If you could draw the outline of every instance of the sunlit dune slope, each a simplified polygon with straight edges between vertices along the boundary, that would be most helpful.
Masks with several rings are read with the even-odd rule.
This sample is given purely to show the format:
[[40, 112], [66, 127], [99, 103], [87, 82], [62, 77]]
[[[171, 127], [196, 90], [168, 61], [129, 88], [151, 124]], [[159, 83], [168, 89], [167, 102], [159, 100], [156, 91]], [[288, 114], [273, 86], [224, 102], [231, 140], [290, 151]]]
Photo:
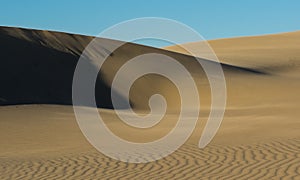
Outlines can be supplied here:
[[[268, 73], [284, 75], [289, 76], [299, 77], [300, 57], [300, 30], [295, 32], [283, 33], [279, 34], [245, 37], [230, 38], [226, 39], [209, 40], [208, 43], [215, 52], [221, 62], [243, 67], [251, 68], [260, 71]], [[190, 54], [185, 50], [182, 47], [186, 47], [194, 49], [196, 53], [201, 47], [202, 42], [193, 42], [184, 44], [180, 47], [181, 46], [171, 46], [163, 48], [166, 49], [187, 54]]]

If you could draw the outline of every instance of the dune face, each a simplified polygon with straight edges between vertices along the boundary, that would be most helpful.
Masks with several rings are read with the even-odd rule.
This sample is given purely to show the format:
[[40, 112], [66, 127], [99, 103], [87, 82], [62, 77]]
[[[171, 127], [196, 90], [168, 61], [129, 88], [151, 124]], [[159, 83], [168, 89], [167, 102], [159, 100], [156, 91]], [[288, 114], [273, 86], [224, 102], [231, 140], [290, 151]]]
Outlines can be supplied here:
[[[210, 87], [204, 71], [194, 58], [177, 46], [160, 49], [129, 43], [125, 44], [112, 53], [103, 49], [104, 55], [108, 55], [108, 59], [100, 70], [97, 78], [95, 92], [97, 104], [107, 126], [116, 135], [126, 140], [139, 143], [153, 141], [166, 135], [176, 125], [180, 104], [178, 90], [168, 79], [152, 74], [141, 77], [135, 82], [130, 91], [130, 104], [136, 111], [147, 114], [149, 110], [148, 100], [154, 93], [159, 93], [165, 97], [168, 104], [167, 113], [161, 122], [152, 128], [142, 129], [131, 127], [122, 122], [113, 109], [111, 99], [111, 83], [119, 68], [132, 58], [145, 53], [159, 53], [173, 58], [182, 64], [192, 74], [200, 93], [201, 108], [198, 122], [192, 135], [185, 144], [174, 153], [162, 159], [150, 163], [134, 164], [121, 162], [108, 157], [98, 151], [89, 144], [78, 127], [73, 110], [72, 106], [72, 83], [74, 71], [81, 53], [93, 37], [63, 33], [15, 28], [0, 27], [1, 60], [0, 93], [0, 179], [196, 179], [296, 179], [300, 177], [300, 133], [299, 108], [300, 96], [298, 91], [300, 87], [298, 65], [300, 61], [299, 46], [299, 32], [257, 37], [234, 38], [209, 41], [221, 61], [226, 80], [227, 92], [227, 104], [224, 119], [218, 133], [210, 144], [203, 149], [198, 149], [198, 142], [211, 110], [211, 96]], [[98, 38], [101, 45], [112, 45], [119, 43], [118, 41]], [[197, 42], [185, 45], [197, 49]], [[213, 64], [217, 62], [202, 59], [204, 63]]]
[[[25, 104], [59, 104], [72, 105], [72, 85], [73, 75], [79, 58], [83, 50], [93, 38], [93, 37], [54, 32], [32, 30], [16, 28], [0, 27], [0, 38], [2, 52], [1, 55], [1, 74], [0, 79], [3, 85], [0, 91], [0, 104], [4, 105]], [[95, 95], [98, 107], [107, 108], [113, 108], [112, 105], [110, 95], [111, 90], [110, 86], [115, 74], [120, 67], [130, 59], [139, 55], [149, 53], [158, 53], [166, 55], [178, 60], [194, 75], [201, 79], [206, 79], [205, 74], [193, 57], [149, 47], [128, 43], [115, 50], [113, 56], [109, 56], [99, 73], [96, 83]], [[156, 91], [160, 91], [166, 89], [164, 94], [167, 98], [171, 92], [176, 91], [172, 85], [167, 85], [162, 87], [164, 83], [171, 84], [163, 78], [154, 76], [151, 78], [142, 77], [133, 88], [133, 92], [138, 91], [137, 95], [131, 96], [132, 106], [143, 108], [147, 107], [147, 98]], [[243, 72], [247, 74], [255, 74], [256, 72], [249, 69], [223, 64], [224, 71], [230, 73], [238, 73]], [[100, 44], [117, 44], [120, 42], [111, 40], [98, 38]], [[144, 87], [151, 84], [151, 90], [146, 90]], [[175, 99], [172, 94], [168, 99]], [[204, 62], [213, 63], [212, 61], [203, 60]], [[103, 51], [105, 54], [107, 50], [103, 47]], [[160, 83], [154, 83], [157, 81], [163, 81]], [[179, 103], [169, 103], [173, 105]]]
[[[0, 91], [1, 101], [0, 100], [1, 105], [20, 104], [72, 104], [71, 93], [73, 74], [79, 54], [89, 42], [91, 38], [65, 34], [63, 36], [59, 33], [55, 33], [40, 31], [32, 31], [23, 29], [11, 28], [6, 28], [2, 27], [0, 30], [0, 38], [2, 52], [1, 55], [1, 81], [3, 85]], [[100, 106], [106, 107], [110, 107], [109, 102], [109, 94], [104, 93], [109, 92], [109, 88], [100, 81], [101, 87], [100, 91], [105, 95], [102, 97]], [[68, 43], [63, 44], [63, 42], [72, 42]]]
[[[208, 41], [208, 42], [217, 55], [221, 62], [242, 67], [245, 67], [258, 70], [262, 72], [273, 74], [297, 77], [299, 77], [299, 63], [300, 53], [299, 49], [300, 39], [300, 30], [295, 32], [285, 33], [279, 34], [259, 36], [248, 37], [232, 38], [228, 39], [212, 40]], [[165, 49], [186, 54], [190, 54], [179, 46], [170, 46], [163, 49]], [[191, 43], [183, 44], [182, 47], [187, 47], [194, 48], [197, 52], [197, 47], [201, 46], [201, 42], [193, 42]]]

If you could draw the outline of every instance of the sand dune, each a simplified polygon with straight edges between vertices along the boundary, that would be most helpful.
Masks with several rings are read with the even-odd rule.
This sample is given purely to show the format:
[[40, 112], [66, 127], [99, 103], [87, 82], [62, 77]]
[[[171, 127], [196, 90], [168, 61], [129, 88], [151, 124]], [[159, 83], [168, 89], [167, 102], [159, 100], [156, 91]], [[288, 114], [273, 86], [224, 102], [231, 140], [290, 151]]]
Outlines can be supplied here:
[[[80, 55], [87, 44], [91, 41], [92, 37], [54, 32], [2, 27], [0, 30], [0, 37], [2, 53], [1, 56], [1, 74], [0, 79], [3, 85], [0, 91], [0, 104], [8, 105], [11, 104], [63, 104], [72, 105], [71, 93], [73, 74]], [[141, 54], [150, 53], [158, 53], [167, 55], [180, 61], [191, 73], [205, 81], [205, 75], [199, 64], [195, 61], [193, 57], [149, 47], [128, 43], [115, 51], [113, 56], [108, 58], [100, 72], [96, 85], [96, 99], [99, 107], [106, 108], [112, 108], [110, 97], [110, 84], [118, 68], [130, 59]], [[147, 98], [153, 93], [144, 88], [150, 83], [153, 91], [162, 91], [162, 84], [167, 83], [164, 78], [156, 77], [152, 76], [152, 78], [142, 78], [133, 86], [133, 91], [138, 91], [141, 97], [146, 97], [146, 99], [141, 100], [132, 95], [130, 100], [135, 107], [140, 107], [144, 108], [144, 104], [147, 103]], [[254, 74], [259, 73], [250, 69], [223, 64], [225, 73]], [[99, 38], [99, 43], [108, 44], [117, 44], [118, 41]], [[166, 93], [162, 92], [168, 99], [168, 94], [172, 94], [169, 99], [173, 99], [173, 94], [167, 89], [171, 86], [167, 84], [164, 88]], [[214, 62], [203, 60], [204, 62], [212, 63]], [[160, 83], [153, 83], [157, 81], [163, 81]], [[106, 52], [104, 48], [102, 52]]]
[[[241, 67], [246, 67], [258, 70], [259, 71], [274, 74], [286, 75], [290, 76], [299, 77], [299, 63], [300, 53], [299, 49], [300, 39], [300, 30], [295, 32], [283, 33], [279, 34], [259, 36], [244, 37], [212, 40], [208, 41], [209, 44], [215, 52], [219, 58], [221, 62], [230, 64], [235, 65]], [[185, 50], [178, 46], [171, 46], [163, 48], [169, 50], [186, 54], [190, 54]], [[201, 47], [202, 42], [193, 42], [191, 43], [183, 44], [183, 47], [188, 47], [194, 49], [197, 53], [197, 48]]]
[[[165, 96], [172, 113], [168, 113], [158, 125], [145, 131], [130, 127], [121, 122], [112, 108], [110, 98], [110, 84], [118, 68], [131, 58], [144, 53], [155, 52], [173, 57], [185, 66], [192, 74], [201, 93], [201, 110], [198, 124], [190, 139], [177, 151], [164, 159], [144, 164], [132, 164], [120, 162], [107, 157], [94, 149], [83, 136], [76, 122], [71, 104], [71, 89], [73, 73], [80, 54], [86, 45], [91, 41], [92, 37], [54, 32], [2, 27], [0, 31], [0, 45], [3, 50], [1, 61], [1, 69], [0, 110], [0, 179], [115, 179], [119, 178], [128, 179], [278, 179], [297, 179], [300, 175], [300, 159], [299, 108], [300, 96], [298, 92], [299, 85], [297, 67], [291, 66], [289, 57], [294, 57], [293, 63], [296, 64], [300, 61], [297, 43], [298, 32], [277, 35], [216, 40], [210, 42], [221, 60], [227, 82], [227, 104], [225, 116], [222, 125], [213, 141], [205, 149], [198, 149], [197, 144], [210, 111], [210, 88], [204, 72], [191, 56], [150, 47], [128, 43], [117, 50], [108, 60], [102, 69], [97, 80], [96, 97], [100, 113], [104, 115], [107, 126], [117, 135], [125, 139], [136, 142], [145, 142], [159, 138], [172, 129], [177, 119], [176, 111], [180, 106], [178, 93], [173, 84], [161, 76], [150, 75], [139, 79], [132, 88], [130, 99], [134, 108], [147, 113], [148, 107], [148, 98], [154, 93], [158, 92]], [[104, 43], [117, 43], [113, 40], [100, 39]], [[169, 49], [180, 51], [175, 47]], [[208, 63], [215, 62], [202, 59]], [[193, 47], [197, 44], [188, 44]], [[267, 49], [266, 53], [260, 53]]]

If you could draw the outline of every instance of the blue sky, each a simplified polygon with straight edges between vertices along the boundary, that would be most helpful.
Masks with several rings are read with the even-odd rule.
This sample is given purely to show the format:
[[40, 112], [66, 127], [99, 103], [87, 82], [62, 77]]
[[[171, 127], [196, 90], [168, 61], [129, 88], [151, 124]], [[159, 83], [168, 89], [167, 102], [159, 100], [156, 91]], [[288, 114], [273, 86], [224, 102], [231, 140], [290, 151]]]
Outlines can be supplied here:
[[134, 0], [120, 1], [114, 0], [93, 0], [87, 1], [55, 0], [42, 1], [36, 0], [22, 0], [18, 1], [12, 0], [0, 0], [1, 4], [0, 9], [0, 26], [13, 26], [60, 31], [91, 35], [96, 35], [103, 30], [113, 25], [122, 21], [140, 17], [159, 17], [170, 18], [186, 24], [195, 29], [207, 39], [212, 39], [239, 36], [264, 34], [300, 30], [300, 0], [250, 0], [246, 1], [230, 0], [197, 0], [191, 1], [165, 0], [148, 0], [150, 1]]

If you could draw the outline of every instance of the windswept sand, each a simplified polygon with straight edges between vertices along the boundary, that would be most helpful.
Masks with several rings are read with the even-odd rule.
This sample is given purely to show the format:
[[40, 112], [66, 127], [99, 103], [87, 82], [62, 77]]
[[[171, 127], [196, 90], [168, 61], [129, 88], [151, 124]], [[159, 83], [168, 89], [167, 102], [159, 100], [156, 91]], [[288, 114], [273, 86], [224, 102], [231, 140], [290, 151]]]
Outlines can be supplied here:
[[[130, 127], [120, 122], [111, 108], [109, 100], [109, 83], [117, 68], [130, 58], [145, 52], [158, 52], [175, 58], [191, 71], [197, 81], [201, 94], [201, 112], [197, 126], [191, 138], [176, 152], [160, 160], [144, 164], [130, 164], [116, 161], [101, 154], [90, 145], [82, 134], [76, 122], [71, 104], [70, 82], [78, 56], [91, 39], [91, 37], [44, 31], [37, 31], [11, 28], [1, 28], [0, 39], [1, 48], [6, 48], [1, 59], [1, 79], [0, 100], [4, 106], [0, 106], [0, 179], [142, 179], [297, 179], [300, 175], [300, 112], [299, 77], [296, 64], [300, 63], [300, 52], [295, 37], [300, 36], [298, 32], [277, 35], [216, 40], [210, 42], [223, 64], [228, 93], [225, 116], [220, 129], [211, 143], [203, 149], [199, 149], [197, 145], [210, 110], [210, 96], [208, 83], [201, 69], [190, 56], [133, 44], [128, 44], [117, 51], [109, 62], [101, 72], [105, 78], [99, 78], [98, 83], [105, 86], [97, 96], [101, 113], [110, 129], [122, 138], [136, 142], [145, 142], [161, 137], [173, 127], [177, 118], [176, 113], [166, 115], [162, 122], [156, 126], [145, 131]], [[178, 109], [178, 93], [172, 84], [160, 76], [149, 76], [138, 80], [132, 89], [131, 100], [136, 109], [147, 112], [147, 97], [158, 91], [165, 95], [172, 113]], [[103, 42], [114, 43], [114, 41], [103, 39]], [[36, 56], [37, 47], [42, 54]], [[42, 78], [38, 80], [35, 73], [40, 74]], [[17, 105], [16, 104], [29, 104], [34, 103], [37, 105]], [[268, 53], [259, 53], [267, 49]], [[44, 91], [48, 93], [36, 94]], [[293, 61], [288, 60], [293, 56]], [[8, 77], [14, 77], [13, 81]], [[152, 88], [146, 88], [150, 84]]]
[[[207, 42], [215, 52], [221, 62], [242, 67], [246, 67], [272, 74], [291, 76], [294, 76], [295, 78], [299, 78], [300, 56], [299, 46], [300, 44], [300, 31], [285, 33], [260, 36], [243, 37], [223, 39], [211, 40]], [[181, 46], [173, 46], [165, 47], [165, 49], [186, 54], [190, 54], [181, 47], [187, 47], [193, 49], [196, 54], [200, 46], [201, 47], [202, 43], [196, 42], [191, 43], [183, 44]]]

